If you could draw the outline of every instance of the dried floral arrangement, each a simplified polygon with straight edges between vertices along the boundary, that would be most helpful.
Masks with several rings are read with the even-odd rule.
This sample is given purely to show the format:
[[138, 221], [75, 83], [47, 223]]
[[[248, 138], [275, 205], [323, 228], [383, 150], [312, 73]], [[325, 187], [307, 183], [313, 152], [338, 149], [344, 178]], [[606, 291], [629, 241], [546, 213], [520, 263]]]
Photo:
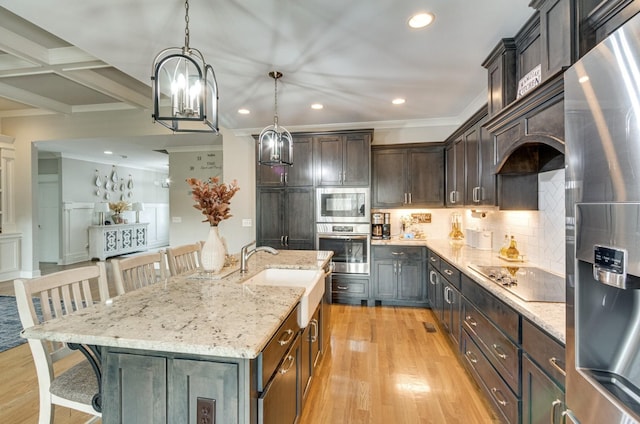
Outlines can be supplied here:
[[212, 226], [216, 226], [223, 220], [227, 219], [232, 216], [230, 213], [230, 200], [239, 189], [236, 179], [228, 185], [224, 183], [220, 183], [219, 177], [211, 177], [205, 181], [194, 178], [189, 178], [185, 181], [191, 186], [193, 199], [197, 202], [194, 207], [202, 212], [206, 218], [203, 222], [208, 222]]
[[109, 207], [114, 213], [118, 214], [122, 213], [122, 212], [130, 209], [131, 205], [128, 203], [124, 201], [120, 201], [116, 202], [111, 202], [109, 203]]

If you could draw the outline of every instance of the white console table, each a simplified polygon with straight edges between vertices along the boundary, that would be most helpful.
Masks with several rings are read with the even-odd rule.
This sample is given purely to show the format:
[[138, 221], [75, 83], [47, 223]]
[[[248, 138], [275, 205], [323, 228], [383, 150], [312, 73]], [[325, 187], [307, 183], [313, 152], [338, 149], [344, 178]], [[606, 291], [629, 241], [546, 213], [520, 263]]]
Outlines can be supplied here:
[[135, 224], [122, 224], [95, 226], [89, 226], [89, 253], [91, 258], [97, 258], [104, 261], [107, 257], [115, 256], [138, 251], [146, 250], [148, 241], [148, 223], [139, 223]]

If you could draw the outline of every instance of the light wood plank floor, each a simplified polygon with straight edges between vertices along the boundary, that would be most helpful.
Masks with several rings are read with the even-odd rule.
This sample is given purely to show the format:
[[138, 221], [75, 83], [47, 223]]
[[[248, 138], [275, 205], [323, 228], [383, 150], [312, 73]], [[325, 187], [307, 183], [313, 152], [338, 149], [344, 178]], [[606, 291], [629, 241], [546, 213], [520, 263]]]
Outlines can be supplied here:
[[331, 348], [320, 364], [318, 376], [312, 383], [299, 424], [358, 423], [448, 423], [482, 424], [499, 422], [487, 405], [486, 401], [454, 355], [446, 337], [439, 328], [436, 333], [425, 331], [424, 322], [436, 323], [430, 310], [421, 308], [367, 307], [332, 305], [332, 329]]
[[[434, 333], [426, 332], [423, 322], [436, 323], [430, 310], [414, 308], [368, 307], [332, 305], [332, 332], [331, 349], [322, 361], [307, 398], [299, 424], [386, 423], [450, 423], [481, 424], [498, 422], [483, 398], [454, 355], [446, 338], [440, 330]], [[37, 422], [38, 400], [37, 381], [30, 352], [27, 343], [0, 354], [0, 423], [32, 424]], [[86, 421], [87, 415], [56, 406], [56, 424], [78, 424]]]

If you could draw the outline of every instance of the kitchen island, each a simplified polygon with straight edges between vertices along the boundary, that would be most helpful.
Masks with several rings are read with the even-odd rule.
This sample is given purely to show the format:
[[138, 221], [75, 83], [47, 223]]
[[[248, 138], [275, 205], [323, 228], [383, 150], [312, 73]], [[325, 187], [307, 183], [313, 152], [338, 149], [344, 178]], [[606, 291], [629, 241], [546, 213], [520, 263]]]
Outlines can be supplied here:
[[[130, 422], [176, 423], [195, 422], [197, 409], [209, 408], [219, 423], [256, 423], [269, 413], [269, 393], [276, 395], [284, 386], [280, 382], [270, 391], [271, 377], [282, 363], [290, 360], [296, 368], [300, 366], [300, 340], [296, 312], [305, 288], [242, 284], [264, 268], [307, 269], [324, 269], [331, 259], [332, 252], [300, 251], [282, 251], [277, 255], [260, 252], [248, 259], [249, 272], [242, 274], [236, 272], [217, 280], [201, 275], [173, 278], [111, 299], [105, 303], [24, 331], [24, 337], [52, 340], [93, 347], [102, 370], [102, 401], [103, 423]], [[287, 387], [291, 387], [290, 381], [282, 380]], [[299, 408], [294, 399], [294, 414]], [[293, 390], [298, 390], [294, 379]]]

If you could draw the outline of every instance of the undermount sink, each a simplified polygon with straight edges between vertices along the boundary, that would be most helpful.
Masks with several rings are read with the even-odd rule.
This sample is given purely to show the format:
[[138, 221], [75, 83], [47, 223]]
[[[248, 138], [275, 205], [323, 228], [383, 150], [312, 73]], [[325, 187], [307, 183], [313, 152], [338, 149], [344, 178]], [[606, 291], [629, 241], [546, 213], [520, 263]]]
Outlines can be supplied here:
[[243, 284], [248, 285], [282, 286], [295, 287], [304, 287], [305, 291], [300, 301], [297, 320], [301, 328], [306, 328], [325, 291], [324, 276], [323, 270], [319, 269], [312, 270], [302, 269], [267, 268], [245, 281]]

